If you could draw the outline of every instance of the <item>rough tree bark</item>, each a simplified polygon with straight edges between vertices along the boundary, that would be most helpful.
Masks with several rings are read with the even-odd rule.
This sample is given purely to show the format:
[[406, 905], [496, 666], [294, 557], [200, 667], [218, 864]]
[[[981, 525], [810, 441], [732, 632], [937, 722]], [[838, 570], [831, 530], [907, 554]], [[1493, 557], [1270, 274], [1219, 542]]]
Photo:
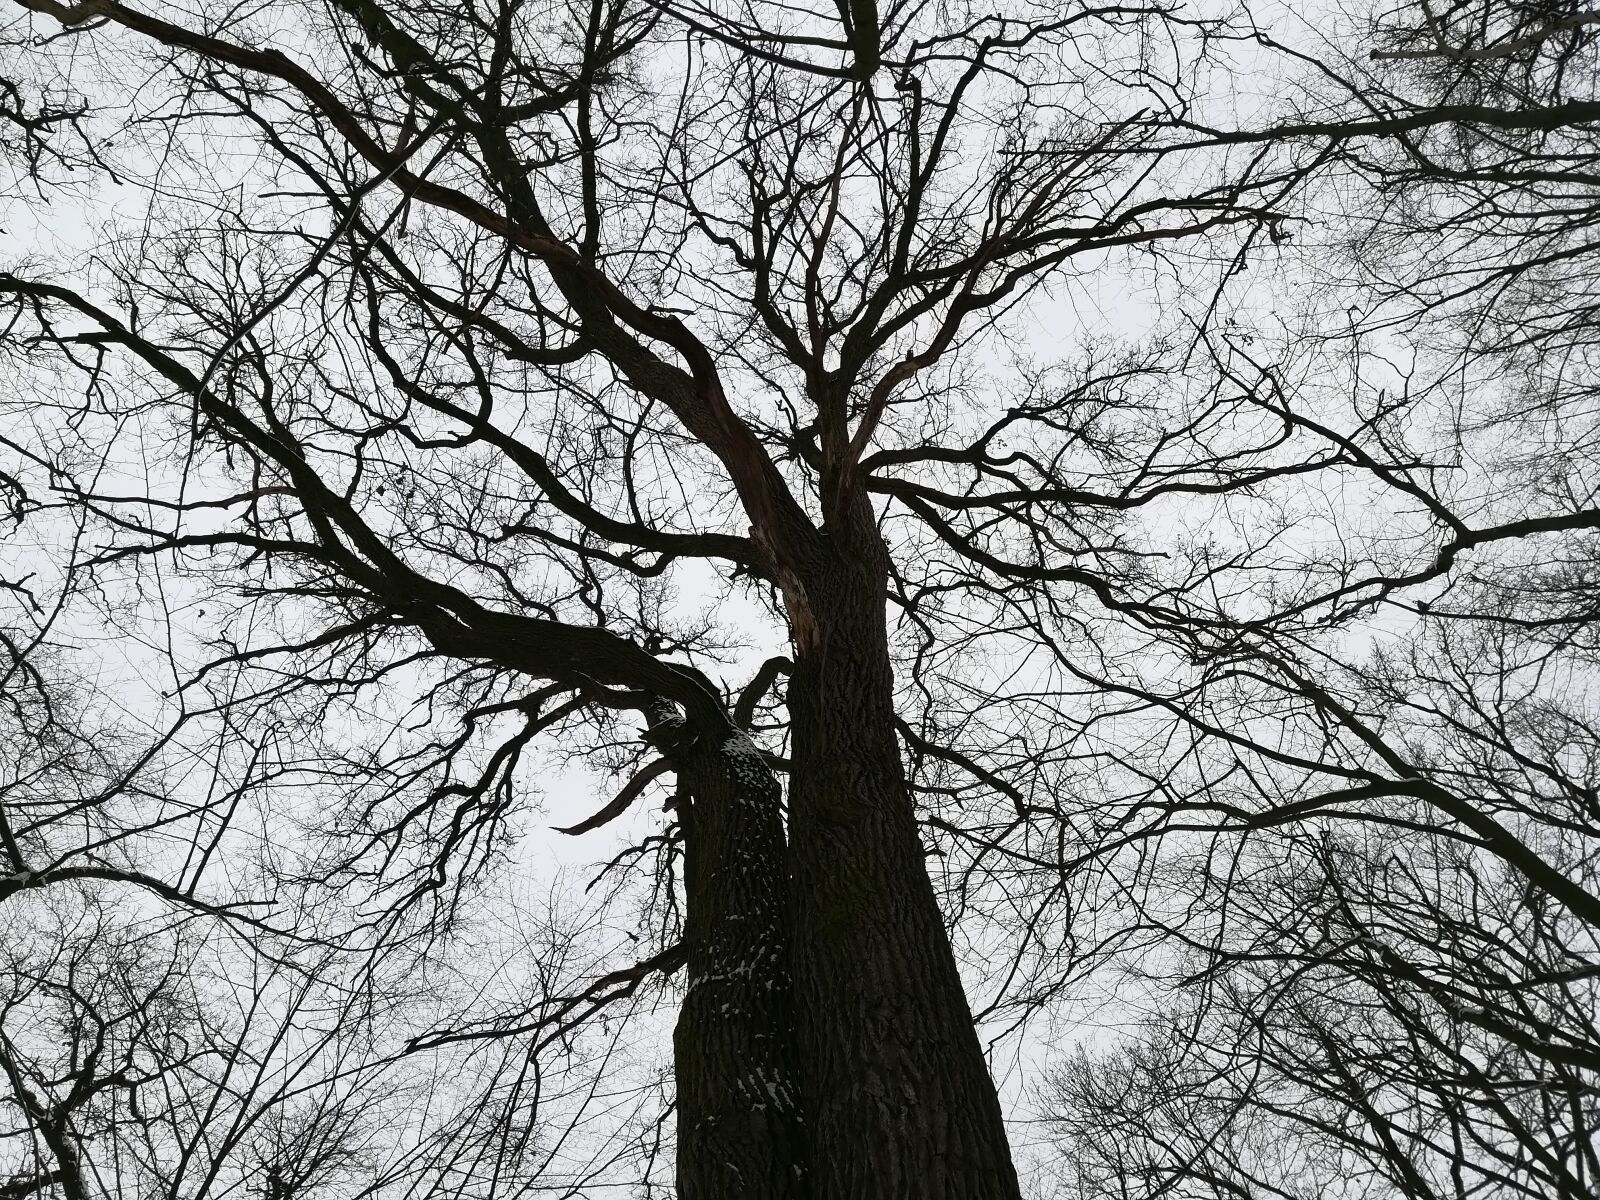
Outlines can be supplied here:
[[651, 740], [660, 745], [679, 774], [679, 813], [685, 836], [685, 941], [688, 987], [674, 1035], [678, 1138], [677, 1179], [681, 1200], [730, 1200], [757, 1196], [795, 1200], [808, 1195], [802, 1113], [795, 1075], [787, 897], [788, 881], [779, 787], [751, 740], [736, 729], [704, 733], [691, 729], [664, 704], [652, 714]]
[[798, 1051], [810, 1133], [816, 1148], [810, 1167], [818, 1197], [1002, 1200], [1020, 1195], [1002, 1117], [924, 860], [894, 725], [893, 680], [887, 636], [887, 555], [867, 500], [859, 495], [848, 509], [847, 522], [814, 538], [806, 561], [790, 564], [785, 590], [795, 636], [795, 667], [788, 688], [792, 744], [790, 841], [794, 875], [794, 961]]

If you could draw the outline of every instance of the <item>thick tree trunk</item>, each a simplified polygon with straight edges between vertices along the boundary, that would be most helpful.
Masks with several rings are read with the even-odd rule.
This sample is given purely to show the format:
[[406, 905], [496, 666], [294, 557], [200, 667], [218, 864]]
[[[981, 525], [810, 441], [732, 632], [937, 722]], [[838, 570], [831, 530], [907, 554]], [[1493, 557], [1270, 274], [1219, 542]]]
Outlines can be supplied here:
[[797, 1200], [809, 1195], [799, 1093], [794, 1078], [792, 1001], [786, 905], [788, 875], [778, 786], [753, 744], [741, 733], [695, 737], [658, 721], [656, 728], [678, 770], [685, 841], [687, 992], [675, 1032], [678, 1137], [677, 1174], [680, 1200], [741, 1200], [758, 1197]]
[[884, 552], [867, 512], [849, 547], [825, 537], [816, 559], [799, 567], [785, 588], [796, 634], [796, 662], [788, 692], [792, 729], [790, 849], [795, 891], [794, 961], [798, 1053], [812, 1155], [812, 1190], [818, 1200], [1006, 1200], [1020, 1195], [998, 1104], [925, 865], [893, 722], [893, 682], [887, 644]]

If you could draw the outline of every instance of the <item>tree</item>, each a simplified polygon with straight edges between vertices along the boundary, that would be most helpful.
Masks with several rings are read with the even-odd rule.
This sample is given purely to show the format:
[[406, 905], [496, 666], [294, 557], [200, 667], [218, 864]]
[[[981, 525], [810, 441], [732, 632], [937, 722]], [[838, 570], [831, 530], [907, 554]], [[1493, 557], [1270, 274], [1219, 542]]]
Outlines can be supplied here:
[[[1043, 606], [993, 650], [1027, 654], [1089, 595], [1115, 612], [1155, 613], [1136, 593], [1141, 553], [1118, 519], [1164, 497], [1225, 494], [1324, 467], [1338, 452], [1287, 452], [1284, 432], [1223, 386], [1179, 397], [1166, 425], [1141, 413], [1180, 356], [1172, 346], [1098, 353], [1070, 372], [983, 366], [1024, 310], [1112, 252], [1207, 237], [1202, 254], [1237, 261], [1277, 223], [1276, 202], [1298, 176], [1239, 172], [1224, 154], [1174, 155], [1163, 137], [1230, 28], [1158, 6], [999, 16], [934, 6], [798, 18], [774, 7], [741, 20], [653, 6], [280, 6], [224, 17], [27, 0], [19, 30], [66, 101], [14, 114], [36, 180], [75, 153], [160, 198], [159, 237], [105, 242], [92, 285], [16, 269], [1, 280], [20, 338], [83, 376], [97, 418], [153, 404], [183, 448], [160, 483], [129, 494], [78, 481], [62, 485], [115, 536], [96, 563], [162, 558], [173, 569], [226, 571], [253, 600], [282, 600], [276, 639], [244, 638], [235, 617], [206, 672], [287, 673], [258, 696], [313, 706], [413, 668], [432, 670], [465, 732], [420, 751], [367, 760], [348, 793], [349, 872], [411, 872], [397, 904], [451, 903], [497, 845], [523, 749], [546, 730], [606, 741], [616, 709], [646, 714], [646, 740], [678, 779], [677, 827], [645, 849], [683, 855], [687, 992], [677, 1032], [678, 1173], [683, 1194], [1016, 1195], [1001, 1116], [924, 859], [911, 768], [967, 772], [1025, 822], [1050, 826], [1057, 814], [980, 764], [989, 747], [943, 737], [950, 655], [981, 659], [992, 647], [969, 627], [932, 656], [922, 644], [985, 609]], [[694, 565], [787, 624], [789, 651], [735, 701], [706, 670], [730, 631], [674, 623], [663, 597]], [[133, 70], [151, 74], [166, 98], [110, 98]], [[649, 763], [604, 814], [622, 808], [662, 772]], [[639, 973], [679, 961], [667, 945]], [[782, 677], [782, 717], [763, 696]], [[788, 776], [782, 817], [773, 768]]]
[[[1124, 1057], [1145, 1106], [1106, 1105], [1094, 1066], [1067, 1083], [1082, 1179], [1259, 1189], [1281, 1092], [1216, 1083], [1210, 1047], [1250, 1063], [1306, 1101], [1309, 1159], [1333, 1144], [1405, 1193], [1432, 1179], [1405, 1146], [1484, 1126], [1498, 1186], [1587, 1185], [1582, 1151], [1552, 1146], [1519, 1105], [1565, 1087], [1564, 1129], [1588, 1119], [1582, 976], [1593, 960], [1584, 704], [1522, 681], [1549, 660], [1508, 593], [1537, 578], [1539, 605], [1585, 593], [1582, 570], [1469, 575], [1456, 564], [1596, 527], [1583, 486], [1527, 518], [1448, 485], [1440, 463], [1469, 463], [1479, 429], [1459, 418], [1430, 442], [1414, 430], [1489, 394], [1481, 379], [1382, 357], [1442, 330], [1445, 307], [1503, 332], [1505, 280], [1525, 288], [1524, 327], [1555, 334], [1464, 345], [1469, 364], [1556, 363], [1587, 327], [1544, 281], [1581, 257], [1592, 102], [1569, 95], [1592, 28], [1579, 12], [1472, 22], [1470, 10], [1377, 21], [1377, 62], [1304, 53], [1272, 30], [1161, 6], [991, 13], [959, 6], [710, 9], [665, 4], [269, 4], [249, 13], [19, 0], [3, 119], [20, 186], [106, 223], [85, 252], [0, 273], [8, 353], [29, 390], [16, 451], [87, 535], [55, 556], [103, 594], [102, 618], [159, 643], [178, 697], [203, 696], [210, 769], [261, 814], [299, 807], [292, 849], [266, 835], [263, 875], [342, 921], [367, 954], [437, 965], [473, 936], [492, 881], [508, 868], [537, 774], [560, 755], [624, 779], [615, 799], [567, 831], [585, 835], [666, 790], [664, 812], [610, 858], [599, 928], [630, 903], [650, 938], [615, 939], [580, 984], [540, 977], [531, 996], [442, 1016], [393, 1052], [506, 1055], [440, 1142], [493, 1167], [431, 1177], [490, 1194], [539, 1137], [522, 1082], [557, 1048], [685, 970], [674, 1040], [675, 1170], [683, 1196], [1015, 1196], [1020, 1191], [975, 1020], [1029, 1021], [1106, 963], [1187, 978], [1185, 1036]], [[1174, 1123], [1149, 1064], [1172, 1062], [1224, 1107], [1205, 1156], [1152, 1150]], [[1110, 277], [1175, 294], [1150, 337], [1112, 337], [1079, 308]], [[1215, 84], [1266, 66], [1297, 71], [1297, 110], [1234, 106]], [[1436, 295], [1428, 256], [1463, 243], [1511, 247]], [[1541, 482], [1588, 443], [1569, 435], [1507, 463], [1501, 476]], [[1276, 261], [1298, 270], [1274, 332], [1253, 280]], [[1411, 596], [1413, 654], [1359, 652]], [[1401, 1123], [1366, 1080], [1381, 1061], [1419, 1120]], [[1547, 395], [1576, 412], [1592, 393], [1580, 369]], [[1549, 1071], [1513, 1104], [1496, 1072]], [[1335, 486], [1364, 496], [1323, 522], [1318, 502]], [[1478, 1074], [1442, 1071], [1418, 1047], [1446, 1047]], [[1043, 322], [1072, 326], [1071, 345], [1038, 347]], [[1342, 267], [1367, 266], [1354, 316]], [[1483, 681], [1526, 700], [1481, 704]], [[1545, 217], [1549, 189], [1580, 201]]]
[[1595, 18], [1577, 6], [1460, 5], [1379, 10], [1344, 55], [1319, 53], [1317, 100], [1268, 133], [1289, 153], [1331, 155], [1338, 192], [1307, 191], [1301, 215], [1330, 233], [1318, 243], [1325, 289], [1278, 345], [1234, 343], [1240, 371], [1266, 384], [1287, 419], [1316, 419], [1359, 461], [1414, 465], [1370, 471], [1364, 502], [1382, 515], [1365, 527], [1340, 513], [1338, 539], [1309, 538], [1263, 568], [1287, 583], [1249, 598], [1220, 571], [1217, 603], [1193, 608], [1175, 638], [1197, 666], [1178, 677], [1123, 690], [1206, 741], [1150, 824], [1202, 842], [1207, 858], [1168, 875], [1145, 917], [1173, 946], [1173, 962], [1148, 982], [1165, 1010], [1133, 1045], [1071, 1063], [1057, 1079], [1058, 1131], [1081, 1165], [1067, 1186], [1078, 1194], [1591, 1195], [1600, 1061], [1593, 1018], [1597, 929], [1593, 592], [1595, 537], [1593, 289]]

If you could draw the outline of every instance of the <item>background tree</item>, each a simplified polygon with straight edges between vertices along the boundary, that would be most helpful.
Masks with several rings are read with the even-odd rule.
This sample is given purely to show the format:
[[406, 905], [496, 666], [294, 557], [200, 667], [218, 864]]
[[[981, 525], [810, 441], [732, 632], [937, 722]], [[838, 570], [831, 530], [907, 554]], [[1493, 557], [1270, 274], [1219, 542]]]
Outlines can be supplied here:
[[1592, 234], [1596, 196], [1595, 16], [1581, 7], [1460, 4], [1366, 10], [1342, 56], [1319, 47], [1312, 102], [1267, 134], [1289, 154], [1331, 154], [1328, 185], [1304, 193], [1307, 237], [1323, 269], [1320, 293], [1279, 327], [1282, 341], [1233, 339], [1227, 351], [1287, 419], [1315, 420], [1357, 461], [1414, 465], [1366, 472], [1367, 525], [1341, 506], [1325, 537], [1310, 523], [1292, 552], [1246, 565], [1281, 582], [1248, 596], [1224, 564], [1215, 591], [1238, 600], [1192, 607], [1174, 640], [1198, 661], [1176, 681], [1141, 681], [1123, 694], [1206, 740], [1154, 823], [1195, 847], [1194, 858], [1165, 874], [1143, 913], [1172, 956], [1145, 976], [1165, 1012], [1125, 1048], [1076, 1060], [1057, 1077], [1058, 1130], [1079, 1164], [1067, 1186], [1075, 1194], [1589, 1195], [1595, 1187], [1597, 883], [1593, 601], [1596, 495]]
[[[622, 934], [593, 929], [589, 913], [530, 895], [512, 919], [474, 919], [456, 937], [422, 922], [375, 927], [384, 902], [318, 859], [315, 802], [285, 780], [277, 752], [306, 727], [283, 707], [245, 710], [201, 679], [161, 700], [162, 662], [178, 645], [142, 644], [138, 633], [155, 627], [181, 641], [188, 600], [174, 578], [143, 568], [130, 577], [94, 560], [83, 508], [63, 501], [82, 479], [115, 476], [115, 453], [92, 424], [59, 440], [8, 411], [5, 542], [0, 560], [0, 853], [0, 1187], [6, 1196], [312, 1196], [445, 1189], [483, 1178], [581, 1189], [628, 1157], [650, 1178], [657, 1091], [632, 1042], [649, 1036], [647, 1021], [573, 1029], [600, 992], [628, 985], [597, 970]], [[539, 1037], [533, 1045], [430, 1043], [427, 1034], [469, 1001], [521, 1011]], [[596, 1096], [599, 1076], [618, 1089], [633, 1077], [632, 1094]]]

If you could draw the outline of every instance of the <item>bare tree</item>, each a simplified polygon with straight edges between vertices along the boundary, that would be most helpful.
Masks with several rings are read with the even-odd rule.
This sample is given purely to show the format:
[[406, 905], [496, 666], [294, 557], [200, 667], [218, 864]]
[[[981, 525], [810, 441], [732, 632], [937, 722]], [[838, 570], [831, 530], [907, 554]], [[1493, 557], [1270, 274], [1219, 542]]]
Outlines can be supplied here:
[[1310, 106], [1261, 131], [1207, 129], [1204, 136], [1320, 160], [1334, 171], [1297, 211], [1321, 265], [1318, 295], [1272, 332], [1242, 324], [1216, 339], [1217, 356], [1287, 421], [1319, 430], [1360, 466], [1365, 521], [1345, 507], [1320, 531], [1310, 510], [1289, 517], [1302, 534], [1268, 557], [1239, 544], [1235, 557], [1201, 563], [1217, 603], [1190, 589], [1168, 644], [1190, 663], [1167, 678], [1104, 679], [1153, 724], [1165, 713], [1188, 751], [1143, 798], [1137, 837], [1191, 848], [1186, 866], [1167, 855], [1136, 903], [1145, 946], [1162, 944], [1170, 958], [1146, 957], [1143, 985], [1165, 1011], [1134, 1044], [1065, 1068], [1054, 1099], [1062, 1138], [1081, 1158], [1068, 1187], [1083, 1195], [1591, 1195], [1600, 1061], [1593, 1016], [1600, 909], [1593, 676], [1596, 491], [1592, 233], [1595, 214], [1595, 17], [1581, 6], [1405, 5], [1359, 13], [1360, 40], [1315, 55]]
[[[305, 905], [251, 945], [334, 925], [375, 961], [444, 964], [471, 939], [526, 830], [536, 776], [562, 758], [621, 780], [613, 799], [567, 833], [625, 822], [589, 932], [627, 918], [643, 929], [567, 960], [557, 937], [527, 961], [531, 991], [408, 1027], [384, 1069], [439, 1054], [478, 1064], [451, 1117], [412, 1142], [426, 1186], [495, 1194], [560, 1157], [542, 1142], [543, 1066], [686, 976], [673, 1040], [676, 1185], [683, 1196], [1011, 1196], [1020, 1191], [977, 1019], [998, 1036], [1066, 1002], [1090, 969], [1122, 969], [1162, 1013], [1147, 1041], [1062, 1075], [1060, 1129], [1086, 1193], [1584, 1193], [1594, 1188], [1595, 727], [1586, 674], [1593, 658], [1592, 87], [1596, 26], [1585, 11], [1464, 5], [1364, 14], [1344, 51], [1163, 5], [994, 14], [957, 5], [722, 10], [677, 4], [268, 4], [248, 13], [18, 0], [3, 146], [23, 188], [107, 222], [84, 250], [0, 273], [6, 350], [30, 393], [7, 443], [43, 484], [6, 479], [83, 533], [51, 552], [125, 638], [158, 636], [181, 715], [151, 763], [205, 749], [177, 876], [119, 865], [115, 880], [242, 931], [253, 917], [200, 886], [246, 861]], [[260, 1186], [382, 1190], [399, 1181], [350, 1149], [357, 1122], [331, 1108], [272, 1105]], [[1175, 294], [1150, 336], [1113, 338], [1084, 311], [1110, 278]], [[1290, 109], [1237, 109], [1207, 85], [1266, 64], [1296, 73]], [[137, 768], [111, 773], [134, 830], [165, 829]], [[17, 1058], [40, 1134], [70, 1105]], [[624, 1122], [653, 1187], [652, 1086]], [[244, 812], [270, 812], [293, 837], [240, 851]], [[16, 839], [13, 878], [53, 861]], [[1293, 292], [1241, 284], [1281, 262]]]
[[[636, 965], [607, 976], [595, 999], [687, 962], [688, 985], [676, 1037], [677, 1169], [683, 1194], [1003, 1196], [1018, 1193], [997, 1101], [926, 861], [926, 839], [1061, 840], [1071, 814], [1052, 795], [1074, 759], [1034, 696], [974, 684], [984, 661], [1046, 664], [1065, 639], [1092, 638], [1084, 608], [1138, 628], [1169, 619], [1131, 516], [1183, 497], [1239, 495], [1351, 461], [1347, 449], [1269, 412], [1225, 374], [1184, 381], [1184, 346], [1092, 347], [1082, 362], [1029, 363], [1006, 346], [1112, 256], [1140, 247], [1158, 272], [1177, 270], [1176, 245], [1235, 270], [1281, 235], [1279, 203], [1307, 167], [1180, 143], [1216, 54], [1251, 32], [1161, 6], [1002, 14], [932, 5], [800, 13], [774, 5], [733, 17], [684, 5], [275, 5], [249, 16], [28, 0], [15, 30], [77, 124], [16, 107], [37, 185], [79, 145], [149, 198], [139, 230], [113, 231], [80, 279], [32, 266], [0, 276], [17, 343], [110, 443], [133, 411], [167, 422], [172, 451], [129, 491], [75, 478], [61, 487], [105, 532], [94, 563], [221, 575], [234, 598], [193, 678], [243, 680], [224, 707], [251, 730], [297, 712], [295, 756], [275, 746], [267, 768], [342, 796], [324, 831], [330, 869], [380, 890], [393, 922], [450, 923], [507, 843], [526, 754], [541, 735], [636, 775], [583, 831], [618, 816], [669, 771], [678, 779], [672, 821], [617, 860], [650, 863], [663, 940]], [[673, 587], [704, 579], [789, 643], [750, 679], [718, 668], [746, 627], [673, 613]], [[353, 712], [411, 678], [426, 681], [426, 735], [386, 732], [339, 747]], [[1040, 756], [994, 744], [1024, 726], [1044, 731]], [[1061, 888], [1031, 885], [1019, 903], [1052, 909]], [[621, 734], [618, 712], [644, 715], [643, 746]], [[982, 865], [953, 880], [956, 920]], [[516, 1030], [466, 1022], [460, 1038]]]

